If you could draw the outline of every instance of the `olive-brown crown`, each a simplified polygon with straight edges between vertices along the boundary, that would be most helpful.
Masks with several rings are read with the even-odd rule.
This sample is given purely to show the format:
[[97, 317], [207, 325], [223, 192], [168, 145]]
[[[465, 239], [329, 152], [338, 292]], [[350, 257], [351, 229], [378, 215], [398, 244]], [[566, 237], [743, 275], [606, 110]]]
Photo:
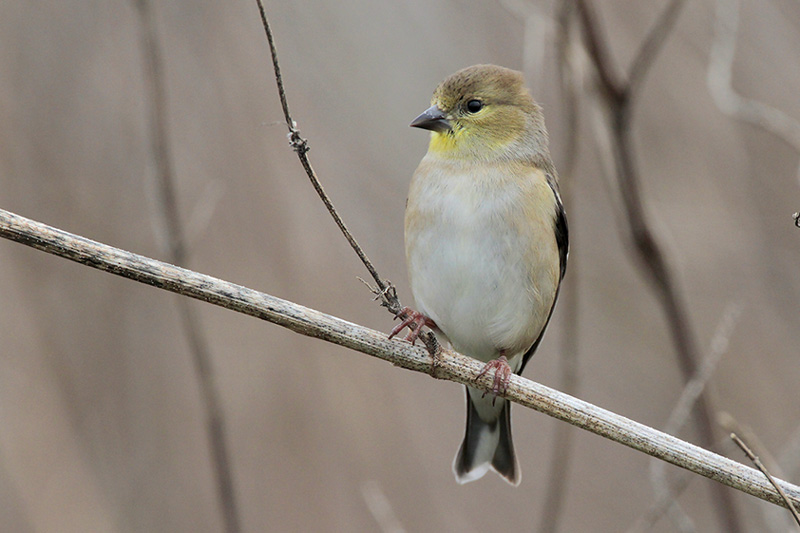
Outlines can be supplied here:
[[535, 112], [537, 107], [524, 85], [524, 79], [520, 72], [494, 65], [487, 64], [468, 67], [453, 74], [440, 83], [433, 94], [433, 103], [437, 105], [444, 111], [450, 112], [459, 111], [467, 111], [466, 105], [473, 99], [477, 99], [485, 105], [511, 105], [520, 107], [524, 111], [530, 113]]

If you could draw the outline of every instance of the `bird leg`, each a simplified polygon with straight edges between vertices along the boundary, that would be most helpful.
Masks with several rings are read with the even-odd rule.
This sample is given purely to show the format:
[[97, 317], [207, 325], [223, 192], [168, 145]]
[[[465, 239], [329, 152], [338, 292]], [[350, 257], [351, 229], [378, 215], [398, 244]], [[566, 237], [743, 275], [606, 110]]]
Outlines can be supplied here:
[[413, 310], [408, 307], [404, 307], [396, 314], [395, 319], [399, 318], [403, 321], [395, 326], [390, 333], [388, 339], [392, 338], [405, 328], [409, 327], [409, 332], [404, 339], [414, 344], [420, 335], [422, 327], [426, 327], [433, 328], [437, 327], [434, 321], [420, 312]]
[[[494, 405], [498, 395], [506, 393], [512, 372], [512, 370], [505, 355], [505, 350], [500, 350], [500, 357], [486, 363], [481, 371], [477, 376], [476, 380], [481, 378], [491, 370], [494, 370], [494, 374], [493, 386], [491, 390], [494, 395], [492, 403]], [[485, 391], [482, 397], [484, 397], [488, 391]]]

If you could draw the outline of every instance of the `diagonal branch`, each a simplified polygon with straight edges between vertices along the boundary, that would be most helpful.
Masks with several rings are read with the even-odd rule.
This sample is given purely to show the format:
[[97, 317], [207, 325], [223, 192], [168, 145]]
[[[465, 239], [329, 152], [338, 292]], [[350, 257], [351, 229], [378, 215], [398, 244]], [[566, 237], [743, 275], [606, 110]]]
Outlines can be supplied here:
[[[93, 241], [0, 209], [0, 236], [82, 264], [278, 324], [295, 332], [341, 345], [390, 362], [406, 369], [429, 373], [432, 360], [424, 349], [402, 341], [390, 340], [382, 333], [261, 292]], [[780, 506], [785, 506], [783, 498], [759, 471], [644, 425], [517, 375], [512, 375], [504, 398], [569, 423]], [[492, 376], [478, 378], [484, 363], [452, 351], [443, 349], [438, 356], [436, 377], [490, 391], [493, 384]], [[793, 505], [800, 505], [800, 487], [776, 479]]]

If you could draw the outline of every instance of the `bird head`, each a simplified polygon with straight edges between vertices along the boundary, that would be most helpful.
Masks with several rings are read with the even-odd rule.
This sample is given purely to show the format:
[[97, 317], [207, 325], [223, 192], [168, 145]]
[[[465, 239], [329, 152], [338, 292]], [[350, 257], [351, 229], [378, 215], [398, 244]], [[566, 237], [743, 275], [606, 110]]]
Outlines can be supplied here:
[[445, 79], [435, 90], [431, 102], [431, 107], [418, 116], [410, 125], [432, 131], [429, 152], [445, 158], [475, 161], [489, 161], [501, 159], [529, 159], [546, 150], [546, 134], [540, 109], [525, 87], [522, 73], [494, 65], [476, 65], [459, 71]]

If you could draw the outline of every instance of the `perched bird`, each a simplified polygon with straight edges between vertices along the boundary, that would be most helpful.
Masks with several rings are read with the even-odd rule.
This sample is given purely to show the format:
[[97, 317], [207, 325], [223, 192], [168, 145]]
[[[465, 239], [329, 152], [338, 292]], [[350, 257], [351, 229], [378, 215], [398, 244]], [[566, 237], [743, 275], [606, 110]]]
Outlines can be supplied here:
[[496, 395], [504, 393], [511, 373], [520, 373], [538, 346], [551, 316], [565, 270], [568, 250], [568, 231], [541, 110], [525, 87], [521, 73], [494, 65], [477, 65], [461, 70], [445, 79], [434, 91], [431, 107], [416, 118], [410, 126], [431, 130], [430, 145], [411, 181], [405, 215], [405, 245], [409, 279], [417, 309], [405, 308], [398, 316], [404, 320], [389, 335], [393, 336], [409, 326], [408, 340], [414, 342], [425, 325], [456, 350], [487, 363], [481, 374], [494, 371], [493, 396], [468, 386], [466, 433], [452, 467], [459, 484], [479, 479], [491, 468], [513, 485], [519, 485], [520, 476], [511, 435], [510, 404]]

